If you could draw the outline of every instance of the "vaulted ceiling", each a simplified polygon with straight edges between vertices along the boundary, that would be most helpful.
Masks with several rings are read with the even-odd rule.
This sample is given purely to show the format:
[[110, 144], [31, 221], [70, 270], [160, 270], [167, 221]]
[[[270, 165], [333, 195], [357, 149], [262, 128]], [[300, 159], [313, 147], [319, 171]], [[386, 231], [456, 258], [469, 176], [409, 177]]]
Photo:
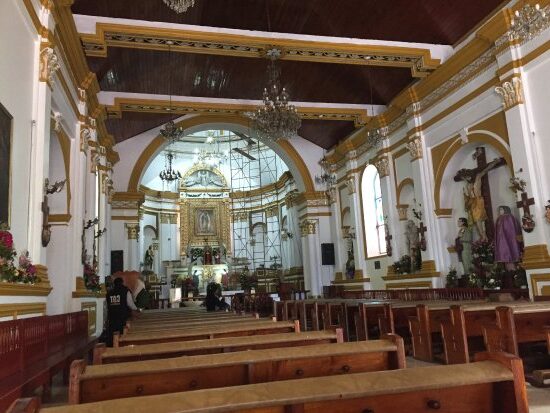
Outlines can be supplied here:
[[[177, 14], [167, 7], [162, 0], [75, 0], [72, 8], [73, 14], [115, 18], [109, 22], [128, 27], [143, 25], [143, 21], [185, 24], [211, 31], [211, 27], [304, 35], [311, 44], [326, 48], [327, 42], [310, 36], [330, 36], [344, 38], [342, 42], [354, 43], [348, 38], [453, 45], [502, 4], [502, 0], [354, 0], [338, 1], [316, 0], [196, 0], [196, 5], [185, 13]], [[87, 53], [89, 67], [97, 75], [102, 91], [116, 93], [133, 93], [141, 96], [170, 95], [191, 98], [259, 100], [266, 81], [266, 60], [243, 54], [183, 49], [172, 51], [138, 42], [132, 44], [107, 43], [102, 53]], [[363, 112], [371, 105], [387, 105], [400, 92], [415, 81], [415, 76], [426, 76], [433, 67], [418, 75], [413, 72], [414, 62], [408, 66], [394, 63], [391, 58], [375, 65], [363, 58], [347, 52], [348, 62], [321, 61], [314, 53], [305, 58], [296, 52], [297, 59], [281, 61], [282, 83], [289, 91], [292, 101], [309, 103], [313, 106], [362, 108]], [[353, 132], [359, 123], [350, 118], [328, 119], [321, 116], [305, 118], [299, 135], [328, 149]], [[105, 123], [118, 142], [152, 128], [157, 127], [177, 115], [162, 113], [148, 113], [142, 109], [138, 111], [124, 111]], [[150, 24], [158, 29], [184, 30], [184, 26]], [[150, 37], [154, 29], [148, 28]], [[415, 44], [409, 47], [422, 47]]]

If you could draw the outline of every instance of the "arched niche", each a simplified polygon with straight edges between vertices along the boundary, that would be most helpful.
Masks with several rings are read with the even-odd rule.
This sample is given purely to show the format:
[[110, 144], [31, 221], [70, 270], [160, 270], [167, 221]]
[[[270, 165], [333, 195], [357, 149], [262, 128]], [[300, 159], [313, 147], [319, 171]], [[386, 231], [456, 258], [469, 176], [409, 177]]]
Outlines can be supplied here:
[[[448, 246], [453, 246], [458, 231], [457, 222], [460, 217], [468, 217], [466, 212], [463, 191], [465, 184], [461, 182], [455, 182], [454, 177], [459, 169], [471, 169], [478, 166], [472, 156], [477, 147], [484, 147], [488, 163], [496, 158], [504, 157], [508, 165], [492, 171], [488, 174], [490, 188], [493, 220], [497, 218], [499, 206], [505, 205], [510, 207], [514, 215], [519, 216], [516, 204], [516, 196], [509, 188], [509, 181], [513, 174], [513, 166], [509, 152], [505, 151], [506, 145], [493, 138], [493, 144], [488, 143], [487, 139], [479, 140], [483, 135], [478, 135], [476, 140], [475, 133], [469, 136], [469, 142], [465, 143], [458, 138], [451, 157], [446, 162], [446, 167], [440, 178], [438, 195], [438, 199], [442, 208], [439, 211], [441, 217], [448, 218], [440, 220], [439, 226], [443, 242]], [[475, 230], [473, 236], [477, 239], [478, 234]]]
[[49, 197], [48, 204], [50, 211], [49, 221], [54, 223], [57, 222], [67, 222], [70, 220], [71, 194], [70, 171], [70, 159], [71, 141], [60, 124], [57, 130], [51, 128], [49, 151], [49, 163], [48, 178], [52, 184], [57, 181], [66, 180], [65, 186], [63, 192]]
[[496, 157], [502, 157], [506, 160], [509, 176], [513, 175], [513, 164], [509, 146], [506, 141], [491, 131], [483, 130], [472, 130], [467, 135], [467, 141], [458, 136], [449, 140], [448, 147], [443, 156], [435, 173], [434, 188], [434, 193], [435, 213], [439, 216], [449, 216], [453, 214], [453, 188], [461, 188], [459, 183], [454, 182], [454, 177], [457, 171], [462, 168], [471, 168], [475, 167], [471, 155], [474, 151], [476, 147], [482, 146], [486, 148], [488, 162]]
[[[288, 142], [284, 140], [280, 140], [276, 142], [268, 142], [260, 140], [267, 146], [273, 150], [285, 163], [288, 167], [296, 183], [298, 190], [302, 192], [311, 192], [315, 191], [314, 184], [306, 164], [293, 146]], [[248, 119], [241, 117], [236, 117], [206, 116], [201, 115], [199, 116], [185, 118], [177, 122], [177, 126], [184, 128], [187, 134], [191, 134], [207, 130], [213, 130], [217, 129], [237, 131], [246, 134], [250, 134], [249, 123]], [[165, 138], [158, 134], [144, 150], [134, 165], [128, 186], [128, 192], [137, 192], [143, 175], [151, 162], [168, 144]], [[258, 139], [253, 134], [253, 139]]]

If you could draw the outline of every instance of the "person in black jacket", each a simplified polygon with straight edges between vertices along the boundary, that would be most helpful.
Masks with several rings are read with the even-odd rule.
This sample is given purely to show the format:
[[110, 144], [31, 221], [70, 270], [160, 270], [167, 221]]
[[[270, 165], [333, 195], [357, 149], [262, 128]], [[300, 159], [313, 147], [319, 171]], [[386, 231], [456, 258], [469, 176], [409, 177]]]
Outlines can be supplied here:
[[207, 288], [207, 295], [205, 301], [206, 310], [210, 312], [211, 311], [222, 310], [226, 310], [229, 306], [224, 300], [221, 296], [221, 288], [220, 284], [214, 283], [210, 283]]
[[118, 331], [122, 335], [126, 321], [132, 316], [132, 310], [136, 311], [137, 309], [133, 301], [132, 295], [128, 288], [123, 285], [123, 281], [121, 277], [114, 279], [114, 285], [111, 291], [109, 291], [106, 297], [108, 318], [107, 337], [107, 345], [112, 348], [113, 342], [113, 334]]

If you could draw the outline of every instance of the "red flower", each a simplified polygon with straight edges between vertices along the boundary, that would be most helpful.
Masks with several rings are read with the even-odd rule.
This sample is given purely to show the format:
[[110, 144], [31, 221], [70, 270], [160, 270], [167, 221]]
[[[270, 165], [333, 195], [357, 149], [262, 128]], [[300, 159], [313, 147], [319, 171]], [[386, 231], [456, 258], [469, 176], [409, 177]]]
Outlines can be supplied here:
[[13, 246], [13, 239], [12, 234], [8, 231], [0, 231], [0, 244], [6, 248], [10, 250]]

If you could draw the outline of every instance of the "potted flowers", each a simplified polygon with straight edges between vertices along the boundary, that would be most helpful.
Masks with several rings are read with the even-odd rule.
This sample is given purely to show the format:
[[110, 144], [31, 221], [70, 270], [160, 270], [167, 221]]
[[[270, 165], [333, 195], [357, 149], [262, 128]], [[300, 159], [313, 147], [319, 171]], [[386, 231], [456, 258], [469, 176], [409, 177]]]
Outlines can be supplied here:
[[101, 285], [99, 281], [99, 277], [94, 267], [90, 263], [86, 262], [84, 265], [83, 274], [84, 283], [87, 290], [97, 293], [101, 292]]
[[15, 260], [17, 253], [14, 247], [13, 238], [12, 234], [7, 230], [5, 226], [0, 226], [0, 279], [2, 282], [13, 283], [35, 284], [41, 281], [37, 276], [36, 268], [32, 263], [28, 251], [23, 251], [20, 255], [16, 265]]

